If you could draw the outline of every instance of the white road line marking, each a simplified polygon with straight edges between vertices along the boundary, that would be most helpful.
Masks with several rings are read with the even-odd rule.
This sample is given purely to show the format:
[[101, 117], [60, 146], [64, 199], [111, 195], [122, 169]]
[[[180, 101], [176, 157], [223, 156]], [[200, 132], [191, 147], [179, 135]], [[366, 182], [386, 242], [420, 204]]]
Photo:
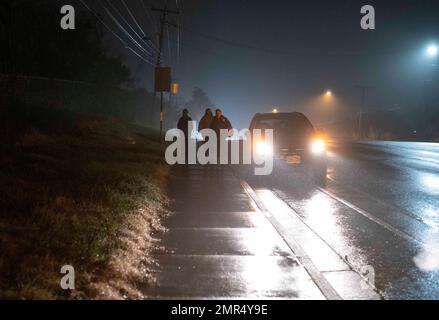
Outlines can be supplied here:
[[303, 266], [327, 300], [342, 300], [341, 296], [337, 292], [314, 264], [300, 245], [290, 237], [285, 236], [286, 232], [281, 232], [284, 228], [271, 214], [264, 204], [259, 198], [255, 192], [247, 182], [241, 179], [241, 185], [260, 210], [285, 242], [290, 248]]
[[[350, 262], [341, 254], [326, 240], [297, 213], [296, 209], [292, 207], [292, 205], [287, 202], [276, 190], [271, 191], [282, 201], [287, 205], [301, 222], [317, 237], [324, 243], [343, 261], [350, 269], [358, 274], [372, 289], [382, 297], [384, 297], [383, 292], [376, 288], [374, 284], [370, 283], [368, 279], [364, 277], [357, 267]], [[331, 272], [333, 271], [328, 271]]]
[[[429, 227], [432, 227], [439, 230], [439, 226], [433, 226], [425, 221], [422, 217], [420, 217], [413, 213], [407, 210], [391, 204], [386, 202], [371, 195], [351, 185], [348, 185], [347, 189], [351, 189], [358, 193], [363, 195], [363, 196], [367, 197], [380, 204], [393, 210], [401, 212], [403, 214], [409, 218], [413, 219]], [[327, 177], [327, 179], [338, 185], [342, 185], [342, 183], [330, 177]]]
[[370, 213], [345, 200], [326, 190], [322, 188], [318, 188], [319, 190], [335, 200], [341, 203], [360, 214], [396, 235], [408, 241], [413, 241], [420, 244], [426, 246], [423, 242], [400, 230], [394, 227], [388, 223], [376, 217]]

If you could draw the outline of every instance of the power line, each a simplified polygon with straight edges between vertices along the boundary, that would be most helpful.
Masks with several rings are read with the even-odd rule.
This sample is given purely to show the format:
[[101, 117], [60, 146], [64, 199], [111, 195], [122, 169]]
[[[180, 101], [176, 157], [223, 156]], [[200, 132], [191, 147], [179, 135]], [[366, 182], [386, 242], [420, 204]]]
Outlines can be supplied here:
[[[170, 40], [169, 25], [166, 21], [164, 25], [166, 29], [167, 48], [167, 52], [169, 60], [169, 65], [172, 65], [172, 58], [171, 49]], [[168, 6], [169, 0], [166, 0], [165, 3], [165, 11]]]
[[157, 60], [157, 66], [160, 66], [162, 63], [163, 45], [165, 26], [168, 27], [169, 25], [173, 25], [168, 20], [168, 15], [171, 14], [179, 14], [179, 11], [171, 10], [167, 9], [166, 5], [164, 9], [152, 8], [150, 9], [153, 11], [162, 13], [162, 17], [160, 19], [160, 23], [161, 27], [159, 37], [159, 52]]
[[[130, 24], [123, 16], [119, 10], [117, 8], [110, 0], [106, 0], [106, 1], [117, 14], [122, 20], [139, 39], [148, 46], [149, 49], [155, 50], [154, 48], [150, 48], [152, 47], [138, 34]], [[151, 56], [153, 55], [151, 54], [150, 54]], [[101, 4], [102, 6], [102, 3]]]
[[[180, 18], [180, 14], [178, 17], [178, 21], [177, 26], [178, 24], [177, 33], [177, 49], [176, 47], [177, 55], [177, 59], [176, 66], [177, 70], [179, 69], [180, 57], [180, 27], [181, 23]], [[176, 7], [178, 11], [180, 11], [179, 4], [178, 0], [176, 0]]]
[[172, 54], [171, 49], [170, 36], [169, 27], [170, 26], [166, 25], [167, 41], [168, 49], [169, 63], [172, 64]]
[[230, 58], [222, 54], [216, 53], [218, 52], [211, 51], [207, 49], [198, 47], [199, 46], [195, 46], [186, 42], [181, 41], [180, 44], [181, 47], [185, 47], [191, 50], [202, 53], [206, 55], [213, 56], [219, 58], [225, 59], [229, 59]]
[[222, 38], [197, 31], [182, 26], [178, 26], [174, 24], [169, 24], [171, 25], [182, 30], [182, 31], [193, 34], [206, 39], [217, 42], [233, 47], [272, 54], [283, 55], [297, 56], [306, 57], [312, 56], [313, 57], [323, 57], [327, 56], [340, 57], [351, 57], [372, 56], [389, 55], [393, 55], [395, 52], [367, 53], [327, 53], [323, 52], [319, 53], [307, 52], [299, 52], [286, 50], [272, 49], [272, 48], [256, 46]]
[[121, 41], [125, 48], [129, 50], [139, 58], [151, 65], [153, 66], [155, 65], [143, 57], [141, 55], [128, 45], [126, 41], [124, 40], [106, 24], [95, 11], [88, 6], [84, 1], [85, 0], [80, 0], [80, 1], [84, 6], [84, 7], [88, 9], [101, 24], [113, 35], [120, 41]]
[[[131, 11], [125, 1], [126, 0], [121, 0], [122, 3], [126, 9], [128, 13], [136, 25], [142, 33], [143, 37], [146, 38], [148, 38], [147, 37], [144, 31]], [[155, 48], [150, 47], [153, 49], [157, 51], [159, 51]]]
[[150, 57], [152, 57], [152, 54], [145, 49], [141, 44], [134, 39], [131, 35], [119, 22], [108, 9], [108, 8], [103, 5], [102, 5], [104, 9], [109, 16], [113, 21], [127, 36], [134, 44], [138, 46], [139, 49], [145, 53]]
[[131, 51], [140, 58], [144, 61], [151, 65], [152, 66], [153, 66], [155, 65], [151, 62], [147, 60], [142, 57], [135, 51], [130, 47], [128, 45], [126, 48]]
[[140, 0], [141, 3], [147, 17], [150, 23], [154, 29], [155, 34], [158, 35], [159, 33], [158, 29], [157, 28], [156, 22], [147, 7], [145, 3], [146, 0]]

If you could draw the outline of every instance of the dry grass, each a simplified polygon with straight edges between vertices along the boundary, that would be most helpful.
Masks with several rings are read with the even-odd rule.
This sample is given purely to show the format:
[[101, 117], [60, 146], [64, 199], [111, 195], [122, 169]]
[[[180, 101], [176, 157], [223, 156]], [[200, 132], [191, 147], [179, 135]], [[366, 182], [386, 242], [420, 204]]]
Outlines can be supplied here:
[[[96, 119], [92, 120], [61, 112], [25, 108], [8, 114], [3, 119], [6, 123], [1, 141], [0, 204], [0, 298], [13, 299], [36, 299], [83, 298], [104, 299], [141, 298], [141, 293], [136, 289], [139, 282], [154, 281], [148, 273], [154, 263], [150, 254], [153, 249], [160, 245], [153, 235], [157, 231], [162, 229], [161, 220], [166, 214], [167, 199], [164, 194], [168, 177], [168, 167], [164, 164], [160, 146], [146, 137], [134, 133], [115, 120]], [[74, 266], [76, 273], [76, 290], [71, 292], [60, 289], [61, 267], [67, 264]]]

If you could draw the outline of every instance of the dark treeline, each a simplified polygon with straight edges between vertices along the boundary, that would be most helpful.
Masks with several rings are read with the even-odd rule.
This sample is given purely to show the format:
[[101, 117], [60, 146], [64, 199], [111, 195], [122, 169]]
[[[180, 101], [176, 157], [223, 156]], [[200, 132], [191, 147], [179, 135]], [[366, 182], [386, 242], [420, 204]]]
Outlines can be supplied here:
[[439, 142], [439, 109], [430, 107], [414, 107], [410, 108], [397, 108], [386, 111], [380, 111], [365, 113], [362, 117], [361, 128], [358, 116], [350, 117], [348, 116], [338, 121], [323, 126], [333, 138], [352, 140], [385, 140]]
[[193, 91], [191, 99], [185, 103], [184, 107], [189, 110], [192, 116], [193, 120], [194, 119], [200, 120], [204, 114], [207, 108], [211, 108], [213, 110], [215, 106], [214, 105], [214, 104], [207, 95], [201, 88], [197, 87], [195, 87]]
[[[150, 127], [157, 127], [159, 119], [159, 103], [152, 93], [143, 88], [139, 88], [131, 76], [131, 72], [120, 55], [111, 54], [112, 50], [108, 45], [108, 41], [104, 35], [104, 28], [97, 19], [81, 6], [79, 1], [66, 2], [59, 0], [0, 0], [0, 76], [0, 101], [5, 101], [5, 96], [13, 97], [13, 101], [41, 106], [54, 104], [58, 107], [65, 108], [82, 113], [96, 113], [102, 115], [115, 116], [123, 120]], [[60, 23], [62, 16], [60, 12], [61, 7], [67, 4], [73, 5], [76, 11], [76, 30], [62, 30]], [[177, 106], [165, 103], [166, 127], [174, 127], [179, 113]], [[45, 79], [62, 79], [67, 81], [50, 81]], [[90, 85], [74, 84], [76, 80]]]
[[63, 31], [60, 26], [60, 8], [67, 3], [56, 0], [9, 0], [0, 2], [0, 35], [2, 47], [0, 54], [0, 73], [7, 74], [32, 75], [90, 82], [95, 83], [117, 85], [130, 81], [130, 71], [123, 63], [121, 58], [108, 55], [105, 49], [102, 29], [97, 20], [84, 12], [76, 15], [76, 30]]

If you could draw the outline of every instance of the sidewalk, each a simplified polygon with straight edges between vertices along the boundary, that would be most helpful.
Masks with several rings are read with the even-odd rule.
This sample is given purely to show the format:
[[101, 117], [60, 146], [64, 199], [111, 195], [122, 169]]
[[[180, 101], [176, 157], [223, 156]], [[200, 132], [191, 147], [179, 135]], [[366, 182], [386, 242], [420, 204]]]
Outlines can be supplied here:
[[171, 189], [171, 195], [175, 200], [172, 208], [174, 213], [166, 222], [169, 232], [164, 235], [163, 244], [168, 250], [157, 257], [159, 264], [156, 286], [144, 290], [147, 297], [154, 299], [233, 299], [237, 298], [246, 299], [324, 299], [323, 295], [289, 248], [265, 217], [257, 208], [231, 170], [217, 171], [209, 171], [200, 166], [194, 166], [187, 169], [175, 168]]

